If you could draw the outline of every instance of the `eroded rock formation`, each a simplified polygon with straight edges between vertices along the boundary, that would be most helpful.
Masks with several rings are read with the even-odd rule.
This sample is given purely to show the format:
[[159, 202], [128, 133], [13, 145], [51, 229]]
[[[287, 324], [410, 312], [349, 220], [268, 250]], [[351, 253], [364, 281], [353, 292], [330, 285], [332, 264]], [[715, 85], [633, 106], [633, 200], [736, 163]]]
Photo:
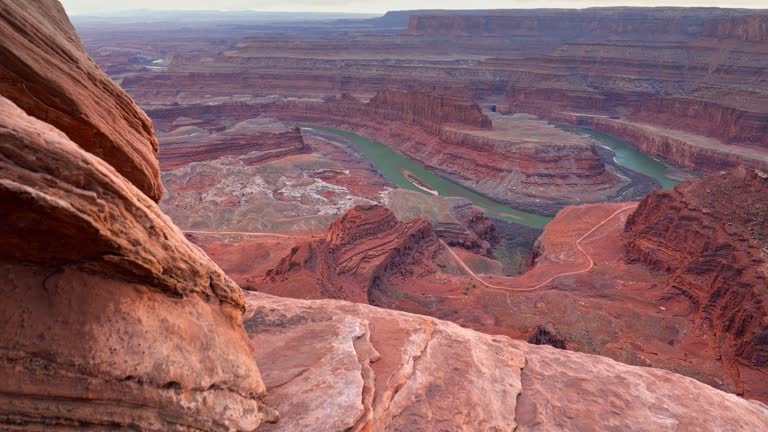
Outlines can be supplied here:
[[226, 156], [235, 156], [248, 155], [243, 162], [247, 164], [253, 164], [290, 155], [304, 153], [309, 151], [298, 128], [289, 128], [278, 121], [268, 118], [257, 118], [239, 122], [222, 131], [203, 125], [196, 125], [202, 122], [191, 120], [171, 132], [159, 135], [162, 146], [158, 157], [163, 171], [171, 171], [185, 166], [193, 162], [207, 161]]
[[0, 266], [0, 429], [25, 431], [118, 428], [160, 431], [175, 430], [254, 430], [264, 421], [276, 421], [277, 413], [260, 403], [266, 392], [254, 359], [254, 350], [241, 325], [246, 304], [241, 290], [198, 248], [190, 243], [154, 202], [162, 194], [156, 157], [157, 143], [148, 120], [127, 95], [109, 80], [85, 53], [59, 2], [52, 1], [26, 2], [0, 1], [0, 174], [0, 224], [3, 228]]
[[325, 238], [304, 243], [297, 246], [272, 269], [267, 272], [264, 278], [265, 285], [260, 285], [259, 290], [298, 298], [333, 298], [365, 303], [369, 303], [377, 290], [387, 283], [390, 277], [397, 274], [411, 274], [415, 272], [429, 271], [431, 267], [431, 256], [439, 246], [430, 222], [420, 217], [408, 222], [399, 222], [390, 210], [380, 205], [356, 206], [331, 225]]
[[[411, 272], [389, 273], [372, 285], [369, 271], [360, 265], [362, 279], [356, 279], [348, 274], [342, 279], [368, 293], [368, 303], [383, 307], [428, 315], [452, 321], [476, 330], [606, 356], [630, 364], [665, 368], [689, 376], [718, 388], [765, 401], [765, 379], [759, 367], [734, 365], [719, 347], [719, 336], [692, 311], [687, 297], [673, 294], [666, 288], [667, 274], [651, 271], [641, 262], [625, 262], [623, 233], [626, 220], [635, 208], [635, 203], [567, 207], [547, 227], [537, 243], [528, 271], [518, 277], [505, 277], [499, 273], [498, 263], [458, 248], [440, 248], [409, 263]], [[269, 274], [278, 272], [283, 281], [277, 283], [252, 278], [247, 285], [251, 288], [283, 296], [303, 298], [329, 297], [329, 293], [314, 288], [331, 266], [322, 267], [323, 276], [312, 273], [318, 253], [301, 241]], [[358, 251], [375, 243], [365, 236], [358, 236], [356, 245], [345, 246], [345, 250]], [[234, 262], [225, 264], [225, 269], [237, 271], [244, 265]], [[391, 223], [382, 217], [380, 232], [386, 232]], [[468, 268], [479, 274], [481, 279], [467, 276]]]
[[[455, 118], [456, 123], [437, 123], [425, 118], [403, 122], [393, 120], [403, 104], [414, 103], [404, 118], [411, 118], [419, 113], [426, 114], [429, 110], [421, 108], [421, 92], [403, 99], [383, 98], [374, 104], [376, 97], [367, 103], [344, 97], [324, 102], [310, 101], [285, 101], [274, 103], [222, 105], [223, 112], [243, 112], [262, 113], [279, 118], [352, 130], [370, 138], [379, 140], [400, 152], [457, 181], [470, 188], [502, 201], [514, 202], [516, 206], [550, 214], [569, 202], [603, 200], [615, 193], [623, 184], [623, 180], [606, 168], [594, 149], [594, 142], [582, 136], [560, 130], [545, 122], [524, 116], [497, 116], [493, 129], [471, 127], [461, 124], [462, 114]], [[199, 108], [189, 107], [160, 109], [151, 113], [166, 122], [173, 116], [186, 116], [186, 112], [196, 112]], [[430, 110], [438, 110], [443, 105], [439, 97], [434, 96], [426, 99], [435, 103]], [[394, 104], [384, 109], [383, 104], [390, 101]]]
[[5, 230], [0, 254], [3, 303], [0, 314], [0, 424], [23, 429], [98, 427], [106, 424], [148, 430], [254, 430], [264, 419], [275, 420], [276, 414], [259, 402], [266, 392], [253, 357], [254, 351], [241, 328], [241, 315], [245, 308], [243, 293], [201, 250], [189, 243], [153, 201], [100, 158], [86, 152], [58, 130], [26, 114], [4, 97], [0, 102], [1, 223]]
[[465, 200], [460, 200], [449, 205], [451, 213], [459, 223], [457, 227], [452, 225], [444, 226], [439, 224], [435, 227], [435, 231], [438, 236], [446, 241], [450, 246], [459, 246], [482, 255], [490, 255], [495, 247], [499, 244], [500, 240], [496, 233], [496, 225], [483, 212], [483, 211]]
[[[768, 202], [768, 175], [759, 171], [742, 169], [734, 173], [717, 175], [701, 180], [684, 183], [672, 191], [656, 192], [645, 199], [629, 219], [626, 228], [628, 261], [641, 262], [652, 268], [669, 274], [667, 289], [688, 299], [701, 325], [712, 328], [724, 357], [728, 358], [727, 367], [736, 368], [736, 360], [750, 368], [765, 371], [768, 366], [768, 326], [766, 322], [768, 298]], [[741, 374], [759, 373], [746, 369]]]
[[[250, 431], [278, 418], [270, 404], [283, 412], [276, 430], [433, 430], [442, 429], [555, 430], [602, 426], [653, 431], [669, 428], [755, 430], [768, 429], [768, 408], [666, 371], [628, 366], [603, 358], [530, 345], [501, 336], [486, 335], [435, 319], [344, 302], [284, 299], [242, 291], [158, 209], [153, 192], [141, 189], [98, 154], [115, 143], [108, 140], [87, 151], [75, 137], [27, 113], [5, 97], [0, 99], [0, 223], [4, 228], [0, 260], [0, 428], [29, 431], [101, 429]], [[409, 273], [437, 243], [426, 219], [401, 224], [382, 207], [359, 207], [333, 226], [326, 239], [311, 243], [324, 252], [320, 259], [342, 271], [335, 276], [346, 283], [353, 273], [374, 284], [393, 273]], [[128, 119], [139, 112], [130, 104], [110, 114]], [[62, 22], [64, 9], [52, 3], [53, 21]], [[485, 223], [472, 217], [468, 223], [483, 233]], [[34, 23], [46, 29], [45, 17]]]
[[45, 0], [30, 2], [19, 0], [10, 0], [0, 3], [0, 92], [30, 115], [55, 126], [85, 150], [105, 160], [156, 202], [161, 198], [163, 191], [157, 159], [158, 145], [153, 133], [151, 123], [145, 114], [137, 108], [132, 99], [107, 77], [86, 52], [60, 3], [55, 0]]

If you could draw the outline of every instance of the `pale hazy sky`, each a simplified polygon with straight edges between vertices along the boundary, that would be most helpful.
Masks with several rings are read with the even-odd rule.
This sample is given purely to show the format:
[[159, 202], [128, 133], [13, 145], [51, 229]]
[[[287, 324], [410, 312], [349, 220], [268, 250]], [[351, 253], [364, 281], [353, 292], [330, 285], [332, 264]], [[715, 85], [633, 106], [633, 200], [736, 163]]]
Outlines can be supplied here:
[[504, 0], [394, 0], [390, 1], [372, 0], [287, 0], [283, 1], [267, 0], [61, 0], [69, 14], [88, 14], [140, 9], [189, 10], [237, 10], [280, 11], [295, 12], [300, 11], [366, 13], [381, 13], [392, 10], [435, 9], [498, 9], [521, 8], [578, 8], [598, 6], [708, 6], [746, 8], [768, 8], [768, 0], [550, 0], [546, 1]]

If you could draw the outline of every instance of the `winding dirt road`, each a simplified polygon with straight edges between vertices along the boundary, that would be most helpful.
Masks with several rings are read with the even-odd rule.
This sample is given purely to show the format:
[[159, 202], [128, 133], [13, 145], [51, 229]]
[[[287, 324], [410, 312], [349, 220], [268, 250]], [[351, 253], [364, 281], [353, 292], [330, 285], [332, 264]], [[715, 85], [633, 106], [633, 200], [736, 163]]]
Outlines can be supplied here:
[[[492, 289], [508, 291], [532, 291], [546, 286], [556, 278], [584, 273], [590, 271], [594, 266], [594, 259], [581, 247], [581, 242], [612, 219], [627, 210], [635, 208], [637, 203], [624, 206], [614, 212], [606, 218], [597, 224], [575, 241], [576, 248], [586, 257], [589, 263], [584, 269], [556, 274], [542, 282], [533, 286], [516, 288], [507, 286], [491, 284], [485, 281], [470, 268], [443, 240], [439, 240], [440, 242], [453, 257], [466, 273], [486, 287]], [[300, 238], [304, 236], [297, 236], [274, 233], [256, 232], [222, 231], [183, 230], [184, 233], [197, 234], [226, 235], [238, 235], [258, 237], [273, 237], [293, 239]]]
[[216, 234], [225, 235], [238, 235], [260, 237], [271, 237], [288, 238], [292, 239], [301, 237], [303, 236], [296, 236], [273, 233], [253, 232], [226, 231], [209, 231], [187, 230], [182, 230], [186, 234], [207, 234], [218, 235]]
[[464, 270], [469, 275], [488, 288], [507, 291], [532, 291], [545, 286], [551, 282], [556, 278], [566, 276], [584, 273], [590, 271], [594, 266], [594, 259], [581, 247], [581, 242], [602, 226], [621, 213], [627, 210], [635, 208], [638, 204], [634, 203], [623, 207], [617, 210], [592, 228], [578, 239], [575, 243], [576, 248], [586, 257], [589, 262], [588, 266], [581, 270], [561, 273], [552, 276], [543, 282], [531, 287], [515, 288], [499, 285], [491, 284], [485, 281], [472, 271], [469, 267], [446, 243], [441, 240], [440, 241]]

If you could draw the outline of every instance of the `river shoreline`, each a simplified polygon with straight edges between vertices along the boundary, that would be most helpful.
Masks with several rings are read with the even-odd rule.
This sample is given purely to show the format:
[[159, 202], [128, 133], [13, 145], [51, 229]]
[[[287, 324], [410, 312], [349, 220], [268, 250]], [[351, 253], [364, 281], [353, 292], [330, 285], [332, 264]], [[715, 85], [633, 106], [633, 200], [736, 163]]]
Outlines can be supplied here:
[[[575, 203], [562, 201], [528, 202], [492, 198], [455, 178], [431, 167], [424, 166], [419, 162], [399, 153], [387, 145], [347, 130], [321, 126], [307, 125], [301, 127], [310, 133], [329, 139], [341, 140], [360, 151], [387, 179], [394, 182], [397, 186], [434, 195], [464, 197], [496, 218], [538, 229], [542, 228], [562, 209]], [[668, 177], [660, 179], [641, 173], [619, 163], [617, 151], [604, 142], [601, 133], [596, 136], [590, 134], [596, 142], [596, 152], [608, 169], [629, 181], [612, 195], [601, 201], [583, 203], [590, 204], [635, 201], [640, 200], [655, 190], [676, 185], [681, 181]], [[383, 173], [382, 160], [375, 160], [371, 148], [366, 149], [361, 146], [376, 146], [375, 151], [380, 158], [393, 157], [402, 159], [400, 163], [412, 165], [410, 169], [400, 167], [398, 172]], [[649, 172], [668, 174], [678, 174], [678, 170], [659, 161], [649, 162], [649, 156], [635, 149], [643, 157], [638, 166], [648, 166]], [[610, 145], [617, 147], [625, 157], [635, 155], [626, 148], [631, 145], [611, 137]], [[437, 178], [450, 183], [451, 193], [441, 192], [435, 184]], [[415, 170], [425, 171], [418, 176]], [[574, 133], [584, 133], [579, 130], [573, 130]], [[690, 174], [680, 171], [681, 176]], [[403, 177], [399, 183], [397, 177]], [[429, 178], [422, 178], [432, 176], [431, 183]]]

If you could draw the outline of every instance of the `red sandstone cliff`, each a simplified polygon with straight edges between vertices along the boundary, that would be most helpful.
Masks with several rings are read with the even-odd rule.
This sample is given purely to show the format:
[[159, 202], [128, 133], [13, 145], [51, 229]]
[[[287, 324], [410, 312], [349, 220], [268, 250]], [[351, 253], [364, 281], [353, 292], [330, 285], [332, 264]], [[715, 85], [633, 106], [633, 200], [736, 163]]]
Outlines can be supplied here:
[[355, 207], [331, 225], [325, 239], [311, 241], [297, 246], [272, 269], [267, 272], [264, 279], [265, 285], [259, 285], [258, 290], [276, 294], [300, 298], [332, 298], [364, 303], [370, 302], [375, 290], [388, 283], [388, 278], [395, 274], [408, 274], [430, 266], [429, 257], [439, 245], [428, 220], [420, 218], [407, 222], [399, 222], [390, 210], [378, 205]]
[[9, 0], [0, 2], [0, 93], [31, 115], [55, 126], [85, 150], [105, 160], [156, 202], [161, 198], [163, 191], [157, 159], [158, 145], [153, 133], [151, 122], [126, 94], [105, 75], [88, 55], [69, 21], [63, 8], [56, 0], [42, 0], [31, 2], [20, 0]]
[[705, 36], [723, 39], [735, 39], [740, 41], [755, 42], [764, 42], [768, 41], [768, 15], [753, 15], [749, 16], [739, 17], [721, 20], [713, 20], [706, 23], [703, 34]]
[[414, 124], [439, 134], [440, 127], [446, 124], [456, 124], [483, 129], [492, 129], [492, 123], [488, 116], [484, 115], [477, 104], [462, 98], [445, 95], [440, 95], [422, 91], [409, 92], [393, 90], [381, 90], [368, 102], [368, 107], [384, 119], [402, 122], [408, 124]]
[[760, 169], [768, 169], [768, 158], [763, 156], [764, 152], [753, 148], [742, 146], [728, 146], [715, 139], [655, 126], [651, 123], [635, 123], [631, 121], [592, 117], [586, 118], [583, 124], [589, 125], [597, 130], [630, 142], [641, 150], [652, 155], [693, 171], [709, 174], [717, 173], [723, 170], [732, 170], [739, 166], [745, 166]]
[[764, 371], [768, 365], [768, 263], [768, 175], [758, 171], [741, 169], [731, 174], [723, 174], [682, 184], [672, 191], [658, 191], [647, 197], [626, 222], [627, 261], [644, 263], [652, 268], [669, 274], [668, 289], [684, 296], [689, 300], [702, 325], [711, 326], [715, 333], [722, 353], [729, 361], [728, 366], [734, 368], [740, 363]]
[[492, 10], [470, 14], [443, 12], [411, 15], [407, 28], [402, 33], [406, 35], [434, 37], [457, 36], [488, 36], [508, 38], [535, 37], [547, 38], [600, 40], [608, 38], [617, 39], [628, 39], [687, 40], [695, 37], [704, 31], [709, 19], [724, 18], [745, 13], [740, 11], [722, 9], [668, 8], [612, 8], [590, 8], [578, 10]]
[[295, 127], [289, 128], [274, 119], [259, 118], [237, 123], [232, 127], [223, 131], [217, 131], [218, 127], [203, 128], [196, 126], [181, 127], [170, 133], [160, 135], [161, 148], [158, 157], [162, 171], [174, 170], [192, 163], [211, 160], [226, 156], [249, 155], [245, 159], [246, 163], [253, 164], [279, 157], [309, 152], [310, 148], [305, 142], [299, 129]]
[[254, 352], [241, 327], [241, 318], [245, 305], [241, 290], [201, 251], [190, 243], [153, 202], [104, 161], [83, 150], [60, 131], [29, 116], [6, 99], [0, 97], [0, 223], [3, 227], [3, 241], [0, 250], [0, 293], [3, 298], [0, 317], [0, 425], [27, 430], [45, 430], [49, 427], [99, 427], [105, 424], [153, 431], [224, 428], [251, 431], [265, 419], [276, 420], [275, 413], [259, 402], [266, 392], [253, 356]]
[[58, 1], [27, 2], [0, 1], [0, 224], [3, 233], [0, 249], [0, 419], [0, 429], [27, 431], [120, 428], [154, 431], [181, 430], [255, 430], [264, 420], [276, 421], [276, 413], [261, 403], [266, 391], [254, 358], [254, 350], [241, 325], [246, 302], [241, 290], [201, 250], [189, 242], [155, 203], [163, 191], [158, 178], [157, 143], [146, 115], [88, 58]]
[[700, 89], [699, 91], [683, 96], [658, 97], [651, 99], [637, 107], [630, 116], [634, 120], [679, 130], [692, 131], [698, 134], [717, 138], [725, 144], [744, 144], [768, 148], [768, 96], [759, 93], [735, 90], [713, 89]]

